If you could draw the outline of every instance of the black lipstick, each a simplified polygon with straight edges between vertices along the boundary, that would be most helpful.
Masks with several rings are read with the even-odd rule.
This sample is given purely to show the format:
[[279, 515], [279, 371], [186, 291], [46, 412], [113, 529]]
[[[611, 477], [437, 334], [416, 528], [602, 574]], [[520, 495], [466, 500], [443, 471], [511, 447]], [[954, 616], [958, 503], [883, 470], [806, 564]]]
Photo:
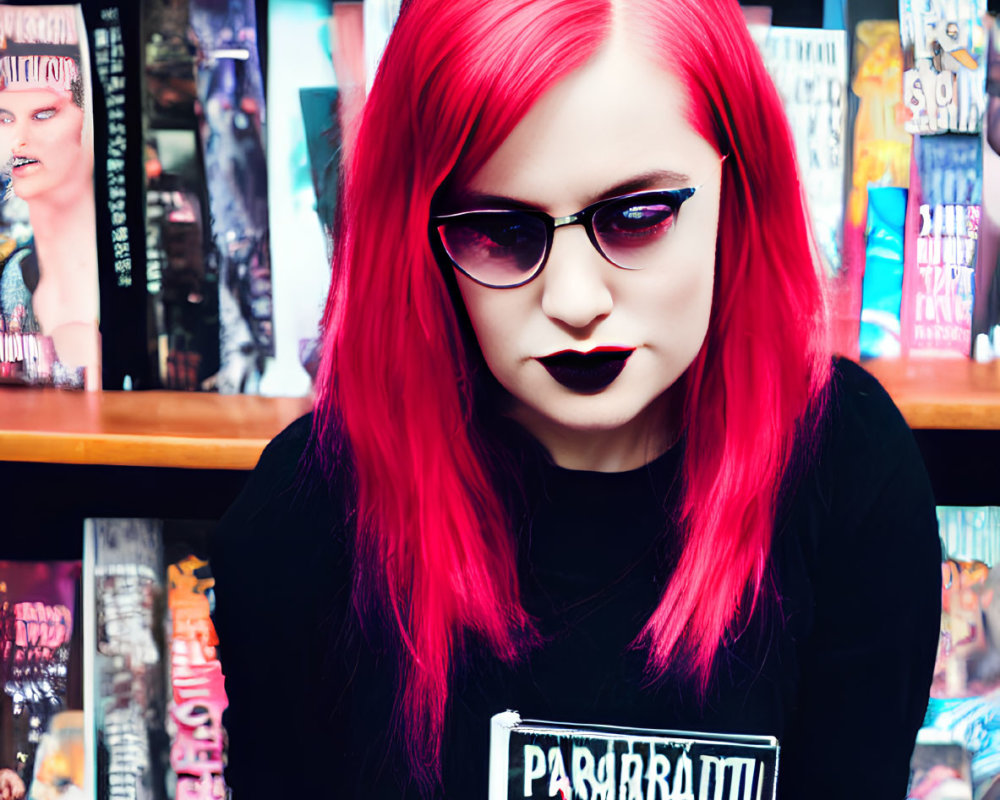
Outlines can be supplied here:
[[586, 353], [568, 350], [552, 354], [538, 359], [556, 381], [572, 391], [581, 394], [595, 394], [603, 390], [613, 382], [623, 370], [628, 359], [635, 350], [615, 347], [601, 347]]

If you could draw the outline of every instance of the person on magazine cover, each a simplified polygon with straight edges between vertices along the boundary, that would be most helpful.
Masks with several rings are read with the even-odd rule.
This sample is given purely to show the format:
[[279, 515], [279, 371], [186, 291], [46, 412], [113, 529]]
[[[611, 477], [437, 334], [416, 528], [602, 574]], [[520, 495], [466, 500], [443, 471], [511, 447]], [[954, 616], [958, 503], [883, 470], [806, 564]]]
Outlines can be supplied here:
[[[45, 357], [44, 375], [25, 377], [64, 386], [99, 387], [100, 369], [98, 322], [99, 312], [95, 201], [93, 186], [94, 157], [78, 43], [40, 42], [33, 40], [24, 43], [6, 39], [0, 51], [0, 152], [7, 197], [16, 196], [26, 203], [32, 238], [20, 246], [14, 258], [4, 261], [2, 284], [5, 318], [18, 306], [28, 309], [22, 331], [41, 333], [52, 352]], [[76, 38], [76, 17], [72, 6], [52, 9], [18, 8], [13, 14], [34, 18], [39, 15], [55, 30], [58, 21]], [[24, 306], [25, 286], [30, 292], [30, 306]], [[43, 22], [35, 21], [38, 30], [45, 30]]]
[[[238, 797], [306, 796], [483, 798], [500, 783], [503, 797], [599, 795], [592, 781], [551, 751], [523, 775], [490, 775], [490, 719], [502, 711], [560, 723], [776, 737], [781, 747], [777, 797], [896, 799], [905, 795], [909, 759], [927, 702], [940, 624], [940, 552], [931, 487], [912, 435], [887, 394], [865, 370], [828, 350], [823, 288], [783, 109], [735, 1], [717, 0], [412, 0], [404, 5], [370, 92], [345, 177], [315, 410], [273, 440], [214, 537], [215, 617], [227, 693], [228, 781]], [[635, 771], [618, 786], [605, 763], [603, 798], [701, 798], [685, 783]]]

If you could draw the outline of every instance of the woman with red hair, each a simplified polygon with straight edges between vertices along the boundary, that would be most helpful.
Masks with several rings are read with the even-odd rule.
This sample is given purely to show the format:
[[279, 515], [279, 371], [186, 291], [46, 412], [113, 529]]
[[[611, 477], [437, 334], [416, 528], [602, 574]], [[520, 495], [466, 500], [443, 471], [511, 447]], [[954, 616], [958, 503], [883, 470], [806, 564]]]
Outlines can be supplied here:
[[[910, 751], [925, 708], [940, 624], [940, 558], [932, 493], [912, 436], [885, 392], [861, 368], [828, 352], [822, 286], [782, 106], [735, 3], [728, 0], [412, 0], [405, 4], [373, 84], [345, 173], [315, 410], [273, 441], [213, 541], [217, 626], [229, 700], [230, 782], [238, 796], [486, 797], [490, 719], [503, 710], [566, 723], [775, 736], [780, 744], [779, 798], [899, 798], [905, 793]], [[588, 789], [555, 781], [546, 796], [588, 796]], [[617, 798], [639, 796], [623, 780]]]

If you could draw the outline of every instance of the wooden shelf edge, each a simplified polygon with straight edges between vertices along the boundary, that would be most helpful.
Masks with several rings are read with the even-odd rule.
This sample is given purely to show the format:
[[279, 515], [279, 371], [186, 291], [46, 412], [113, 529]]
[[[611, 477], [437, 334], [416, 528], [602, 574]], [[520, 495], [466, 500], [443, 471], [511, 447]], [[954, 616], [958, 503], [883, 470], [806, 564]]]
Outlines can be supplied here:
[[950, 430], [1000, 430], [1000, 361], [982, 364], [966, 359], [944, 360], [898, 360], [879, 359], [860, 362], [862, 366], [874, 375], [889, 393], [911, 428]]
[[[272, 398], [161, 392], [66, 393], [40, 390], [0, 389], [0, 461], [204, 469], [252, 470], [266, 444], [286, 426], [311, 408], [310, 398]], [[910, 427], [917, 429], [969, 430], [1000, 430], [1000, 362], [980, 364], [967, 360], [939, 361], [902, 361], [876, 360], [861, 362], [890, 393]]]
[[0, 461], [204, 469], [252, 470], [266, 444], [290, 423], [311, 409], [311, 398], [276, 398], [242, 395], [227, 396], [163, 391], [141, 392], [68, 392], [28, 389], [0, 389]]
[[196, 437], [172, 436], [124, 435], [87, 436], [39, 431], [35, 432], [3, 432], [0, 436], [0, 460], [21, 462], [203, 469], [252, 470], [269, 439], [208, 439]]

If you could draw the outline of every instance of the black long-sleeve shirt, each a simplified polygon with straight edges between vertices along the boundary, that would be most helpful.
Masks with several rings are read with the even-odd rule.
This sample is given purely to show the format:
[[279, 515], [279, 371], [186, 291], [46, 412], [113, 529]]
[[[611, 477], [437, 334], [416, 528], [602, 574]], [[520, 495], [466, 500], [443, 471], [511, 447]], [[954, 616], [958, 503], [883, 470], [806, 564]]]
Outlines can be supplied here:
[[[911, 433], [882, 387], [856, 364], [838, 360], [819, 448], [782, 505], [769, 561], [781, 601], [763, 600], [746, 632], [721, 653], [708, 697], [700, 703], [688, 687], [668, 680], [650, 688], [643, 681], [644, 652], [628, 648], [660, 598], [675, 554], [671, 523], [684, 442], [641, 469], [616, 474], [559, 469], [529, 437], [510, 446], [523, 449], [525, 505], [515, 510], [522, 598], [544, 640], [519, 666], [507, 666], [471, 644], [454, 664], [443, 743], [443, 795], [449, 798], [486, 798], [490, 717], [508, 708], [535, 719], [664, 729], [769, 734], [780, 739], [779, 799], [900, 800], [905, 794], [910, 753], [925, 710], [940, 626], [940, 550], [931, 488]], [[237, 800], [260, 797], [417, 798], [392, 722], [397, 658], [391, 632], [359, 631], [351, 605], [350, 535], [342, 491], [298, 470], [312, 420], [304, 416], [273, 441], [214, 537], [211, 564], [216, 583], [215, 619], [230, 705], [224, 720], [231, 740], [227, 778]]]

